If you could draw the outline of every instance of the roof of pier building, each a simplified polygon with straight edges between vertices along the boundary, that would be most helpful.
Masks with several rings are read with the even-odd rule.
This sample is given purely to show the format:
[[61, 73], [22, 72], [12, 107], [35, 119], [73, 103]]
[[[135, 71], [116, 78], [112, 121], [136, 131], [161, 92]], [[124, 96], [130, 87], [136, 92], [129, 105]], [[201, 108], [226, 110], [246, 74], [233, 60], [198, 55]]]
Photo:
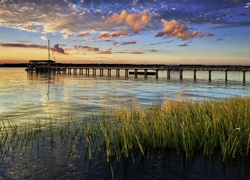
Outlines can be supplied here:
[[51, 60], [30, 60], [29, 63], [32, 64], [44, 64], [45, 63], [46, 64], [51, 63], [55, 63], [55, 61]]

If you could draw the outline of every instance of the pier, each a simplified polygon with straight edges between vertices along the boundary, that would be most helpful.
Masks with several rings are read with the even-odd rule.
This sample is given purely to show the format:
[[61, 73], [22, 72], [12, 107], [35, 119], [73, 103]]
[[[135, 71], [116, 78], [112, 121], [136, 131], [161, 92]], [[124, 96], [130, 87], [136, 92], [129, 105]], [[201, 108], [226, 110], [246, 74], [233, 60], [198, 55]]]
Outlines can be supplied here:
[[193, 71], [193, 76], [194, 82], [197, 78], [197, 71], [206, 71], [208, 74], [208, 81], [212, 81], [212, 71], [225, 71], [225, 81], [228, 82], [228, 71], [237, 71], [242, 72], [242, 81], [245, 82], [246, 80], [246, 72], [250, 70], [250, 66], [240, 65], [210, 65], [180, 64], [176, 65], [160, 64], [83, 64], [61, 63], [57, 63], [50, 61], [35, 60], [31, 60], [27, 65], [26, 70], [30, 72], [45, 73], [52, 72], [73, 74], [83, 74], [90, 75], [90, 71], [94, 76], [98, 70], [100, 76], [104, 76], [104, 71], [107, 71], [107, 76], [111, 76], [111, 73], [115, 71], [116, 76], [119, 77], [121, 72], [119, 71], [124, 70], [125, 74], [125, 78], [132, 74], [136, 79], [140, 74], [146, 78], [149, 76], [155, 76], [157, 79], [159, 71], [165, 71], [167, 79], [170, 80], [171, 78], [171, 72], [179, 72], [179, 79], [182, 80], [183, 78], [183, 71]]

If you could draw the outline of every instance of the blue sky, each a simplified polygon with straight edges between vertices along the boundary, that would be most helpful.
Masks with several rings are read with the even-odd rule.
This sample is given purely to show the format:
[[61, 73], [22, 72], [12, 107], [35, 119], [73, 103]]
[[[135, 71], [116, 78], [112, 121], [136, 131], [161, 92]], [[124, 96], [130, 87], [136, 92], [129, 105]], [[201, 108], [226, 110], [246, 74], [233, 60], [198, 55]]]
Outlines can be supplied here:
[[50, 39], [52, 52], [57, 62], [98, 63], [153, 63], [176, 64], [250, 64], [250, 2], [243, 0], [153, 0], [146, 1], [142, 0], [123, 0], [119, 1], [111, 0], [52, 0], [0, 0], [0, 63], [11, 62], [26, 62], [31, 59], [47, 59], [47, 39]]

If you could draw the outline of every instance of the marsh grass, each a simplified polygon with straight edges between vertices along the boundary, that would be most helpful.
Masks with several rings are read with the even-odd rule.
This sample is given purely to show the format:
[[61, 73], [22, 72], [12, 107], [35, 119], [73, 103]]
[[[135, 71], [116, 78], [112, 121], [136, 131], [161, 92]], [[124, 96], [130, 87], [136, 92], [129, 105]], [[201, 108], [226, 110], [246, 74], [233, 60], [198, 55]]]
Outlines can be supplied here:
[[154, 150], [167, 151], [171, 151], [189, 158], [200, 152], [206, 156], [212, 155], [214, 153], [220, 154], [223, 160], [239, 157], [249, 157], [250, 147], [250, 97], [233, 97], [228, 99], [195, 101], [194, 100], [178, 101], [167, 101], [160, 105], [156, 104], [146, 108], [131, 107], [129, 108], [122, 107], [111, 112], [106, 112], [101, 116], [92, 116], [90, 120], [69, 118], [65, 121], [54, 121], [50, 118], [45, 121], [38, 120], [32, 124], [26, 124], [20, 127], [12, 121], [0, 121], [0, 148], [2, 160], [7, 155], [14, 154], [18, 150], [25, 150], [34, 144], [44, 145], [45, 141], [50, 141], [52, 149], [57, 142], [63, 144], [68, 150], [69, 156], [74, 149], [78, 148], [79, 144], [85, 143], [86, 152], [90, 160], [98, 153], [105, 153], [106, 161], [110, 163], [114, 157], [118, 161], [128, 158], [134, 159], [135, 154], [139, 154], [147, 159]]

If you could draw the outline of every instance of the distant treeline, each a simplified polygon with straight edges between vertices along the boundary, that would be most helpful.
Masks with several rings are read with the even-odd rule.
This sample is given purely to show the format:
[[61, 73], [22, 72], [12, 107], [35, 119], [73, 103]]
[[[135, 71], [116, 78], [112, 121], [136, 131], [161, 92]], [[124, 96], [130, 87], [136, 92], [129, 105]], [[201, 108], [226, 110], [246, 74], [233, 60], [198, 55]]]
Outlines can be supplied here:
[[27, 63], [3, 63], [5, 64], [0, 64], [0, 67], [26, 67], [27, 65]]

